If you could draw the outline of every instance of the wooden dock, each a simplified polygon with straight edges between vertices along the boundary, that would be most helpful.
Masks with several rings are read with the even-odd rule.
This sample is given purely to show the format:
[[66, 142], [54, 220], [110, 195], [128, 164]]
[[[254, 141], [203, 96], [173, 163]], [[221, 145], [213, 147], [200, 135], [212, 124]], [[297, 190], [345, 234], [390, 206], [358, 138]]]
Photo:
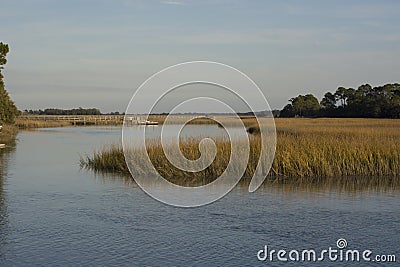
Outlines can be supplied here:
[[22, 120], [41, 121], [66, 121], [71, 123], [71, 125], [122, 125], [124, 119], [124, 115], [22, 115], [17, 118]]
[[[122, 125], [124, 121], [124, 115], [21, 115], [17, 118], [20, 120], [33, 121], [63, 121], [68, 122], [72, 125]], [[127, 115], [125, 119], [128, 126], [129, 125], [152, 125], [163, 124], [165, 119], [166, 119], [166, 115], [152, 115], [147, 116], [143, 115]], [[195, 119], [205, 119], [205, 116], [178, 115], [172, 115], [173, 117], [172, 123], [178, 123], [186, 122], [188, 118]]]

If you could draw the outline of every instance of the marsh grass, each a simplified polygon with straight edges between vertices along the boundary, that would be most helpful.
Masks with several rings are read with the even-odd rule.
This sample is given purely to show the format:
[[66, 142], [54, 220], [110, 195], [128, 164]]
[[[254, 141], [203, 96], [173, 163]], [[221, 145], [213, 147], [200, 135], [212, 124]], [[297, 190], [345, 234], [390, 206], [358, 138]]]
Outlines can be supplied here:
[[17, 135], [18, 131], [18, 128], [13, 125], [7, 124], [5, 126], [4, 124], [2, 130], [0, 133], [0, 144], [5, 144], [9, 146], [14, 144], [15, 143], [15, 139]]
[[[115, 120], [103, 120], [105, 121], [99, 120], [95, 123], [92, 121], [83, 122], [81, 121], [74, 122], [72, 119], [71, 121], [65, 120], [52, 120], [17, 118], [15, 121], [15, 125], [20, 129], [39, 128], [62, 127], [75, 125], [78, 126], [108, 125], [121, 126], [123, 121]], [[212, 118], [223, 120], [228, 126], [238, 126], [238, 121], [234, 118], [230, 116], [217, 116], [211, 118], [203, 117], [196, 118], [188, 122], [188, 124], [209, 125], [219, 125], [219, 123]], [[184, 124], [189, 117], [187, 116], [177, 116], [171, 115], [171, 119], [167, 122], [170, 124]], [[256, 118], [252, 116], [241, 116], [240, 118], [245, 126], [254, 125], [257, 123]], [[148, 120], [160, 123], [160, 125], [165, 123], [167, 116], [163, 115], [149, 115]]]
[[[223, 120], [226, 126], [239, 126], [237, 118], [232, 116], [222, 115], [217, 116], [207, 117], [202, 117], [196, 118], [188, 122], [188, 124], [207, 124], [211, 125], [220, 124], [215, 120]], [[189, 116], [181, 116], [169, 115], [171, 116], [167, 123], [172, 124], [180, 124], [185, 123]], [[256, 125], [257, 121], [256, 117], [252, 116], [241, 116], [239, 117], [245, 126], [247, 127], [251, 125]], [[149, 115], [148, 120], [157, 122], [160, 124], [164, 124], [166, 120], [167, 116], [161, 115]]]
[[[223, 173], [227, 165], [225, 159], [229, 159], [230, 153], [230, 143], [217, 140], [217, 158], [223, 159], [223, 161], [215, 161], [208, 167], [202, 171], [196, 172], [187, 172], [181, 170], [170, 163], [163, 152], [162, 144], [157, 139], [147, 140], [147, 153], [143, 150], [134, 148], [126, 153], [131, 153], [131, 156], [136, 158], [130, 162], [135, 175], [149, 176], [156, 175], [155, 171], [170, 181], [179, 184], [187, 184], [196, 185], [205, 184], [212, 181]], [[81, 166], [101, 172], [110, 172], [124, 174], [129, 174], [124, 155], [123, 150], [121, 146], [112, 145], [99, 151], [95, 151], [92, 156], [81, 157], [80, 161]], [[181, 141], [180, 146], [183, 155], [190, 160], [197, 160], [200, 156], [200, 152], [198, 148], [199, 139], [190, 138]], [[152, 165], [146, 164], [148, 155], [151, 161]]]
[[3, 126], [2, 130], [0, 133], [0, 144], [4, 144], [7, 146], [0, 148], [0, 191], [1, 189], [2, 183], [1, 179], [5, 171], [6, 165], [3, 165], [3, 154], [15, 149], [16, 137], [18, 132], [18, 128], [13, 125], [7, 124]]
[[15, 120], [15, 124], [19, 129], [42, 128], [60, 127], [73, 126], [98, 126], [102, 125], [107, 126], [120, 126], [122, 125], [122, 121], [112, 120], [99, 120], [95, 122], [93, 121], [89, 121], [83, 122], [85, 121], [64, 120], [54, 120], [34, 119], [36, 118], [28, 119], [22, 118], [18, 118]]
[[112, 145], [109, 147], [105, 147], [99, 151], [94, 151], [92, 156], [86, 156], [80, 158], [80, 163], [81, 167], [85, 167], [91, 169], [101, 172], [107, 172], [123, 174], [130, 174], [126, 164], [124, 155], [122, 147], [118, 145]]
[[371, 176], [373, 177], [400, 176], [400, 120], [348, 119], [283, 119], [276, 122], [277, 130], [277, 150], [272, 171], [272, 175], [287, 177], [289, 176], [304, 177]]
[[16, 126], [20, 129], [39, 128], [61, 127], [67, 126], [71, 126], [72, 124], [71, 122], [67, 121], [57, 121], [47, 120], [49, 121], [41, 120], [36, 120], [18, 119], [18, 117], [15, 121], [15, 126]]
[[[267, 182], [272, 183], [316, 184], [327, 183], [335, 183], [348, 186], [373, 186], [386, 185], [398, 187], [400, 178], [400, 120], [372, 119], [296, 119], [276, 119], [277, 139], [276, 152], [272, 167], [268, 175]], [[216, 140], [217, 148], [217, 160], [205, 170], [195, 175], [182, 173], [170, 166], [162, 151], [161, 145], [156, 142], [150, 143], [148, 148], [150, 157], [158, 172], [164, 177], [175, 183], [187, 184], [189, 179], [191, 184], [200, 184], [207, 183], [216, 178], [226, 167], [230, 153], [228, 148], [231, 144], [226, 140]], [[125, 164], [123, 152], [119, 146], [112, 146], [96, 152], [92, 156], [80, 159], [82, 166], [98, 171], [108, 171], [128, 174], [128, 170]], [[260, 145], [256, 135], [250, 135], [250, 157], [244, 177], [251, 177], [257, 165]], [[199, 154], [198, 147], [199, 140], [193, 139], [181, 140], [182, 153], [188, 157], [196, 158]], [[137, 165], [137, 175], [146, 175], [149, 170]], [[141, 151], [131, 151], [139, 156]]]

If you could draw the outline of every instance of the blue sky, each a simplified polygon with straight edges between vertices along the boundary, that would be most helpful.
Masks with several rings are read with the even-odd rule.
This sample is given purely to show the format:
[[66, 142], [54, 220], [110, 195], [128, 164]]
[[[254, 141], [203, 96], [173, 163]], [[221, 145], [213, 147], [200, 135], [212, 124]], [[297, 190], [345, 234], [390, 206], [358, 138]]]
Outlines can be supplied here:
[[375, 85], [399, 81], [400, 65], [400, 1], [279, 1], [209, 0], [202, 1], [168, 0], [163, 1], [103, 0], [58, 1], [52, 0], [20, 1], [0, 1], [0, 40], [9, 44], [11, 50], [5, 72], [6, 85], [10, 94], [20, 109], [33, 109], [51, 107], [71, 108], [76, 107], [97, 107], [106, 112], [115, 110], [124, 111], [135, 89], [152, 74], [168, 66], [187, 61], [198, 60], [216, 61], [230, 65], [242, 71], [252, 78], [264, 92], [272, 108], [282, 108], [290, 98], [299, 94], [312, 93], [320, 99], [326, 91], [334, 91], [339, 86], [356, 87], [364, 83]]

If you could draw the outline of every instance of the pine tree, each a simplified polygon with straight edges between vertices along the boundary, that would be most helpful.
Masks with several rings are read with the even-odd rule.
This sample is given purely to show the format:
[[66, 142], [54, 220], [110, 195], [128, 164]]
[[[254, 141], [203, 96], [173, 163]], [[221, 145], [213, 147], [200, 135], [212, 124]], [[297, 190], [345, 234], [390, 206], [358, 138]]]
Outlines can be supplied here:
[[9, 51], [9, 49], [8, 45], [1, 42], [0, 43], [0, 124], [5, 123], [13, 123], [16, 116], [17, 116], [19, 112], [17, 108], [14, 103], [9, 96], [7, 90], [6, 92], [3, 78], [4, 77], [1, 72], [1, 71], [4, 67], [3, 66], [7, 63], [6, 56]]

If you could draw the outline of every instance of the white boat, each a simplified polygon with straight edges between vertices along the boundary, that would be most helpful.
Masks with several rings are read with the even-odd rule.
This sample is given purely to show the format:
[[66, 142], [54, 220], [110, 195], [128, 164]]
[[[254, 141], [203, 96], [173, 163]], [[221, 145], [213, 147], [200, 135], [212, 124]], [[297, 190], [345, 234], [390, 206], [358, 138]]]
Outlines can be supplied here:
[[0, 148], [5, 148], [5, 144], [0, 144]]
[[140, 125], [158, 125], [158, 122], [145, 120], [141, 120], [143, 121], [137, 121], [137, 124]]
[[143, 119], [139, 116], [129, 116], [131, 117], [126, 117], [125, 120], [128, 124], [133, 125], [158, 125], [158, 122], [154, 121], [151, 121]]

